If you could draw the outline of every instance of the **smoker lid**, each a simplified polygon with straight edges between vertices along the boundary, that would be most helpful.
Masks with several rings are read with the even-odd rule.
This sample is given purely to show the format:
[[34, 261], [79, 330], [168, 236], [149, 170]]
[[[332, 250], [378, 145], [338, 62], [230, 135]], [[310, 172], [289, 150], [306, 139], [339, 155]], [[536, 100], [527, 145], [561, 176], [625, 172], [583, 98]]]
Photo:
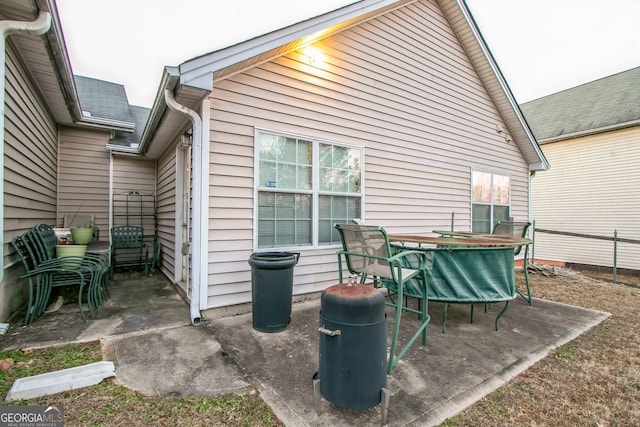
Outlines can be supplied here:
[[385, 319], [385, 295], [381, 290], [377, 289], [370, 285], [356, 284], [336, 284], [324, 290], [321, 299], [321, 316], [325, 319], [331, 321], [354, 325], [367, 324], [379, 322]]

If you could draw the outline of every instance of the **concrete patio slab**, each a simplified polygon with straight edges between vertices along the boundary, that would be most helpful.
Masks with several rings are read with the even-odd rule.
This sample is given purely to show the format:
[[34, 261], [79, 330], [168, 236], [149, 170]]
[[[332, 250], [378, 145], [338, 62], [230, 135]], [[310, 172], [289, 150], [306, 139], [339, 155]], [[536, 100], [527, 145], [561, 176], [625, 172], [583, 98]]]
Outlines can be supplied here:
[[[473, 324], [469, 323], [469, 306], [455, 305], [449, 308], [446, 333], [440, 332], [442, 304], [430, 303], [431, 322], [428, 331], [428, 347], [422, 347], [416, 342], [387, 378], [387, 388], [391, 395], [388, 412], [388, 426], [409, 425], [423, 426], [438, 425], [505, 383], [547, 355], [550, 350], [567, 342], [604, 320], [610, 314], [536, 299], [532, 307], [519, 300], [512, 304], [500, 321], [499, 331], [494, 330], [494, 319], [503, 304], [490, 305], [486, 314], [480, 306], [476, 306]], [[260, 383], [263, 397], [287, 426], [347, 426], [380, 425], [380, 406], [365, 410], [343, 410], [321, 398], [321, 414], [315, 411], [312, 378], [318, 367], [318, 352], [319, 300], [294, 305], [291, 324], [284, 332], [265, 333], [252, 330], [250, 314], [220, 319], [208, 323], [217, 339], [247, 375]], [[406, 339], [417, 324], [416, 316], [404, 315], [400, 335]], [[391, 330], [394, 312], [389, 309], [388, 314]]]
[[[215, 313], [204, 312], [202, 326], [192, 327], [189, 320], [189, 307], [160, 273], [146, 277], [136, 274], [118, 274], [111, 286], [111, 298], [93, 320], [81, 322], [75, 303], [67, 303], [58, 312], [46, 314], [27, 327], [12, 322], [7, 334], [0, 336], [0, 348], [32, 348], [98, 340], [102, 341], [104, 359], [115, 362], [117, 381], [144, 394], [189, 395], [211, 396], [227, 392], [241, 392], [257, 386], [262, 397], [287, 426], [355, 426], [380, 424], [380, 405], [366, 410], [342, 409], [320, 398], [320, 413], [316, 413], [312, 379], [318, 368], [319, 319], [320, 299], [293, 304], [291, 324], [283, 331], [271, 334], [253, 330], [251, 313], [219, 318]], [[442, 304], [431, 303], [429, 309], [432, 319], [428, 329], [428, 347], [414, 345], [387, 378], [390, 401], [387, 421], [390, 426], [409, 425], [422, 426], [437, 425], [502, 385], [547, 355], [550, 350], [571, 340], [604, 320], [610, 314], [536, 299], [531, 307], [519, 299], [512, 303], [500, 322], [500, 330], [494, 331], [494, 319], [503, 304], [489, 306], [486, 314], [482, 306], [476, 306], [473, 324], [469, 323], [469, 305], [454, 305], [449, 308], [446, 333], [441, 332]], [[403, 315], [400, 341], [406, 339], [417, 322], [414, 314]], [[393, 328], [393, 311], [388, 308], [389, 329]]]

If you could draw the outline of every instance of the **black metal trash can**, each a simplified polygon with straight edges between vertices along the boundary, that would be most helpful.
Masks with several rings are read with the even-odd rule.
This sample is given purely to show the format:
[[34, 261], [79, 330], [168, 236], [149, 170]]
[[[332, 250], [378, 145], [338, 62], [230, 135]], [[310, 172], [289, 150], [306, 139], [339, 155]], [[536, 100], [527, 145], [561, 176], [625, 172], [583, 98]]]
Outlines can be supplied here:
[[278, 332], [286, 329], [290, 322], [292, 301], [293, 275], [293, 268], [298, 262], [299, 254], [284, 252], [264, 252], [260, 253], [253, 253], [248, 260], [252, 270], [252, 306], [253, 328], [262, 332]]
[[318, 374], [320, 394], [327, 400], [337, 406], [349, 409], [364, 409], [372, 407], [380, 403], [382, 399], [382, 389], [386, 387], [387, 349], [387, 320], [385, 312], [385, 298], [383, 293], [371, 286], [356, 284], [338, 284], [328, 288], [322, 293], [319, 335], [319, 369]]

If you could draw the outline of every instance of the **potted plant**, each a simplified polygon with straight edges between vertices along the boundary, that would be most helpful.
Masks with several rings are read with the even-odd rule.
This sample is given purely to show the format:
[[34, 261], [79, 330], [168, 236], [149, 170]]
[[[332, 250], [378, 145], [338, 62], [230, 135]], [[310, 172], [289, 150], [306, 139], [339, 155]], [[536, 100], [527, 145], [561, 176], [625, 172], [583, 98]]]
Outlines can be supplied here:
[[61, 266], [64, 269], [74, 269], [78, 268], [81, 264], [81, 258], [85, 256], [87, 246], [79, 244], [67, 244], [63, 245], [56, 245], [56, 255], [58, 258], [73, 257], [67, 261], [62, 263]]
[[94, 229], [92, 215], [84, 215], [78, 218], [78, 213], [80, 209], [79, 207], [72, 219], [70, 223], [70, 231], [73, 243], [77, 245], [86, 245], [91, 242], [94, 233]]
[[77, 245], [86, 245], [92, 241], [94, 231], [93, 227], [87, 226], [83, 227], [74, 227], [70, 228], [73, 243]]

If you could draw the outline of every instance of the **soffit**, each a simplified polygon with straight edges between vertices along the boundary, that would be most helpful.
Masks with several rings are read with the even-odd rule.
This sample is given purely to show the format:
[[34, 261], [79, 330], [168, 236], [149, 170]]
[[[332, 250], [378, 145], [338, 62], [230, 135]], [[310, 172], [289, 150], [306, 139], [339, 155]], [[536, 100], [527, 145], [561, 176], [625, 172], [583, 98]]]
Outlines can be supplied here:
[[8, 37], [10, 43], [14, 45], [22, 62], [30, 75], [38, 91], [45, 101], [54, 118], [58, 123], [70, 125], [74, 123], [74, 116], [79, 117], [79, 105], [75, 91], [70, 67], [63, 36], [55, 7], [50, 1], [40, 0], [35, 2], [20, 0], [3, 0], [0, 9], [0, 19], [30, 22], [36, 19], [40, 10], [49, 11], [52, 16], [52, 27], [46, 34], [39, 36], [20, 34], [14, 34]]
[[[168, 108], [164, 102], [160, 103], [156, 102], [157, 110], [152, 112], [152, 115], [147, 123], [143, 137], [143, 141], [144, 147], [141, 147], [142, 153], [147, 157], [157, 159], [166, 151], [167, 147], [172, 146], [180, 137], [184, 131], [192, 127], [190, 120], [186, 115], [179, 113]], [[201, 114], [200, 107], [204, 98], [208, 95], [208, 91], [188, 86], [177, 86], [177, 78], [170, 80], [164, 87], [173, 92], [175, 100], [180, 104]], [[150, 136], [148, 132], [153, 132]]]

